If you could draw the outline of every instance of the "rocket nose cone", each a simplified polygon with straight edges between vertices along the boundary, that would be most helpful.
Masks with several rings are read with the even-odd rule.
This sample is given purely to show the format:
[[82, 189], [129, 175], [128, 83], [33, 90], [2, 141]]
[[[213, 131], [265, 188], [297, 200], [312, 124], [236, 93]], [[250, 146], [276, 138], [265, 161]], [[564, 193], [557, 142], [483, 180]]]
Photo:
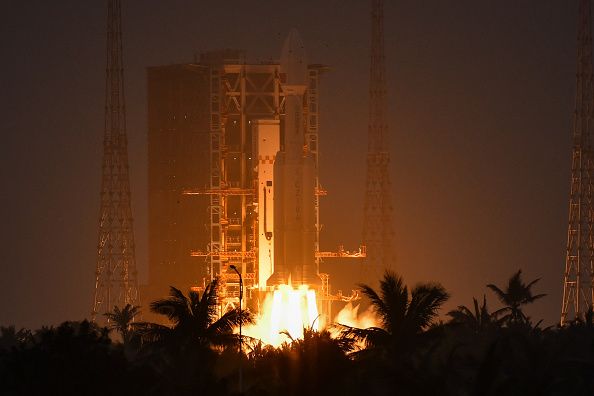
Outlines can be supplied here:
[[292, 29], [286, 39], [282, 48], [280, 65], [281, 73], [283, 76], [283, 83], [287, 85], [306, 85], [307, 81], [307, 58], [304, 45], [296, 29]]

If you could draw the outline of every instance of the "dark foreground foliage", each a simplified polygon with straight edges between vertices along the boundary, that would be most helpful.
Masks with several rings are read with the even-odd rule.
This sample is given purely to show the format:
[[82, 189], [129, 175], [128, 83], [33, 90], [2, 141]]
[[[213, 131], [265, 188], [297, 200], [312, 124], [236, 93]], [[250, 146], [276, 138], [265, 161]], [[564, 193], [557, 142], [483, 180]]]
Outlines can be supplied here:
[[218, 281], [212, 284], [200, 295], [191, 291], [187, 296], [173, 287], [169, 297], [150, 304], [153, 311], [167, 316], [172, 326], [133, 322], [139, 307], [116, 308], [110, 315], [110, 328], [100, 328], [88, 321], [64, 323], [57, 327], [43, 328], [34, 332], [12, 327], [0, 327], [0, 394], [15, 395], [137, 395], [237, 395], [240, 366], [243, 374], [243, 395], [417, 395], [460, 395], [464, 396], [515, 395], [594, 395], [594, 324], [592, 312], [568, 326], [543, 329], [525, 314], [523, 307], [544, 296], [531, 292], [536, 281], [524, 283], [519, 272], [511, 277], [506, 287], [487, 285], [503, 307], [490, 312], [485, 295], [468, 307], [463, 305], [448, 313], [449, 321], [436, 323], [439, 310], [449, 296], [440, 284], [428, 283], [409, 288], [398, 275], [386, 272], [378, 290], [362, 285], [361, 290], [375, 310], [379, 319], [378, 327], [360, 329], [337, 325], [332, 331], [340, 331], [338, 338], [327, 331], [304, 330], [304, 338], [273, 348], [248, 339], [244, 339], [245, 353], [239, 354], [237, 336], [231, 333], [235, 325], [252, 321], [250, 313], [231, 310], [220, 319], [216, 314]]

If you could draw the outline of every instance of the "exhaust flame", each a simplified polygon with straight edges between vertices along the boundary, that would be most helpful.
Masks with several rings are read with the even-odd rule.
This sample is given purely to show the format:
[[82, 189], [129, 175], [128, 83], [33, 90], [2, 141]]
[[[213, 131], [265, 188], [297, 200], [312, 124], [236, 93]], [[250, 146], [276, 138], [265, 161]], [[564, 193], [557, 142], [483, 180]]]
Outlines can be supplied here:
[[345, 306], [335, 317], [334, 322], [346, 326], [359, 328], [363, 329], [371, 327], [377, 327], [379, 326], [377, 317], [371, 309], [368, 309], [359, 314], [358, 309], [359, 311], [360, 305], [353, 306], [349, 301]]
[[[373, 310], [370, 307], [361, 313], [358, 312], [360, 307], [359, 305], [354, 305], [349, 301], [344, 307], [336, 316], [333, 323], [354, 328], [365, 329], [371, 327], [379, 327], [379, 321]], [[340, 336], [341, 330], [339, 327], [331, 327], [330, 331], [334, 339]], [[366, 346], [364, 341], [359, 340], [355, 342], [356, 349], [361, 350]]]
[[[260, 340], [265, 343], [276, 347], [292, 339], [303, 338], [303, 328], [311, 328], [319, 332], [320, 328], [315, 290], [311, 289], [306, 285], [302, 285], [297, 288], [287, 285], [280, 285], [273, 292], [267, 293], [255, 325], [246, 327], [244, 333], [249, 336]], [[291, 337], [287, 336], [284, 332], [288, 333]]]
[[[260, 340], [265, 344], [277, 347], [286, 342], [290, 342], [296, 339], [303, 338], [303, 328], [310, 328], [317, 331], [324, 329], [325, 323], [321, 322], [319, 315], [315, 289], [310, 289], [308, 285], [302, 285], [296, 288], [289, 285], [280, 285], [273, 291], [267, 293], [254, 325], [245, 327], [243, 331], [244, 335]], [[359, 313], [360, 306], [349, 303], [334, 317], [334, 323], [357, 328], [366, 328], [379, 326], [377, 317], [371, 308]], [[339, 327], [329, 327], [333, 337], [338, 337], [340, 333]], [[363, 343], [358, 343], [359, 348], [364, 348]]]

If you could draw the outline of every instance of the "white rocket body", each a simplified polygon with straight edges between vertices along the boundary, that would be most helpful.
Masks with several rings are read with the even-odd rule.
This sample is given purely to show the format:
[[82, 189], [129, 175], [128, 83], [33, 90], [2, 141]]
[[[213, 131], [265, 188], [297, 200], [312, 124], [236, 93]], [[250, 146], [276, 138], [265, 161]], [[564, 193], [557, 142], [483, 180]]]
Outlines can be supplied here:
[[286, 284], [290, 281], [294, 285], [307, 284], [316, 286], [320, 281], [315, 261], [315, 162], [313, 156], [306, 150], [305, 133], [305, 121], [303, 115], [303, 98], [307, 85], [307, 67], [305, 50], [296, 30], [292, 30], [284, 43], [281, 59], [281, 84], [285, 97], [284, 147], [277, 153], [274, 164], [274, 183], [275, 187], [274, 206], [274, 272], [267, 282], [268, 285]]
[[258, 235], [259, 240], [258, 257], [259, 263], [258, 268], [258, 283], [260, 290], [265, 291], [267, 286], [267, 281], [272, 274], [274, 269], [274, 245], [275, 241], [274, 222], [274, 199], [275, 195], [274, 170], [274, 163], [276, 155], [280, 148], [280, 129], [279, 120], [269, 120], [252, 120], [252, 128], [255, 148], [257, 153], [258, 163], [257, 167], [258, 181]]

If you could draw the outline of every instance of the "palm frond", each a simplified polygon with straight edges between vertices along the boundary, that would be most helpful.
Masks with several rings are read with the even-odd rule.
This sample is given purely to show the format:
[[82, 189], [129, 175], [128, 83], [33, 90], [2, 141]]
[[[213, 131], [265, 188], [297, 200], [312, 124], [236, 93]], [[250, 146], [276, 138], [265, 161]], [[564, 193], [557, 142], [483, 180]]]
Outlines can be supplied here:
[[462, 324], [466, 325], [466, 324], [474, 322], [474, 318], [472, 314], [467, 307], [463, 306], [459, 306], [457, 309], [449, 311], [446, 315], [450, 317], [450, 324], [458, 325]]
[[383, 316], [384, 318], [384, 328], [390, 332], [396, 327], [398, 323], [403, 321], [409, 308], [409, 292], [407, 286], [405, 286], [402, 277], [391, 271], [386, 271], [383, 278], [380, 282], [381, 296], [387, 311]]
[[530, 290], [533, 285], [537, 283], [537, 282], [541, 280], [541, 278], [538, 278], [528, 283], [525, 287], [526, 289]]
[[404, 284], [402, 278], [394, 272], [387, 270], [380, 282], [380, 295], [368, 285], [358, 284], [363, 294], [369, 298], [371, 303], [383, 326], [387, 331], [391, 332], [393, 327], [398, 323], [402, 321], [408, 308], [408, 289]]
[[206, 288], [201, 297], [198, 305], [197, 306], [197, 311], [194, 315], [199, 321], [199, 327], [206, 329], [217, 319], [218, 299], [218, 292], [220, 284], [220, 278], [216, 277]]
[[173, 323], [178, 323], [184, 321], [190, 316], [189, 301], [180, 290], [170, 285], [170, 292], [169, 297], [151, 302], [150, 309], [152, 312], [167, 316]]
[[493, 284], [487, 284], [487, 287], [494, 292], [496, 296], [502, 304], [508, 305], [507, 304], [507, 297], [506, 293], [502, 291], [499, 287]]
[[244, 309], [241, 311], [237, 308], [227, 312], [220, 318], [210, 325], [209, 330], [212, 334], [217, 334], [232, 333], [235, 328], [241, 323], [243, 325], [253, 324], [254, 320], [253, 316], [249, 311]]
[[406, 316], [416, 327], [413, 331], [418, 332], [428, 327], [431, 323], [433, 319], [437, 316], [439, 308], [450, 298], [449, 293], [439, 284], [435, 283], [419, 284], [411, 291], [411, 299]]
[[372, 327], [364, 329], [343, 325], [336, 325], [341, 330], [338, 339], [348, 340], [348, 342], [361, 343], [368, 347], [375, 347], [381, 345], [386, 345], [386, 340], [389, 338], [389, 334], [384, 329], [377, 327]]
[[197, 311], [200, 303], [200, 294], [192, 290], [190, 290], [188, 294], [188, 298], [189, 308], [192, 315], [193, 316], [195, 316], [199, 313], [195, 311]]
[[131, 324], [131, 328], [135, 335], [140, 337], [143, 343], [152, 343], [165, 340], [172, 333], [172, 329], [166, 326], [154, 323], [146, 322], [137, 322]]
[[526, 304], [531, 303], [543, 297], [547, 296], [547, 294], [542, 293], [544, 294], [539, 294], [534, 296], [530, 296], [526, 298], [523, 300], [523, 304]]
[[506, 307], [508, 306], [501, 308], [493, 312], [492, 315], [498, 316], [506, 312], [509, 312], [513, 309], [510, 307]]
[[376, 310], [380, 316], [387, 311], [383, 301], [380, 297], [371, 286], [364, 284], [360, 284], [356, 285], [361, 289], [361, 291], [364, 295], [370, 299], [371, 303]]
[[449, 311], [446, 315], [451, 318], [450, 323], [457, 324], [466, 324], [475, 321], [476, 319], [474, 315], [470, 309], [465, 306], [461, 305], [454, 310]]
[[481, 317], [481, 309], [479, 308], [478, 301], [477, 299], [473, 297], [474, 311], [474, 317], [479, 321]]

